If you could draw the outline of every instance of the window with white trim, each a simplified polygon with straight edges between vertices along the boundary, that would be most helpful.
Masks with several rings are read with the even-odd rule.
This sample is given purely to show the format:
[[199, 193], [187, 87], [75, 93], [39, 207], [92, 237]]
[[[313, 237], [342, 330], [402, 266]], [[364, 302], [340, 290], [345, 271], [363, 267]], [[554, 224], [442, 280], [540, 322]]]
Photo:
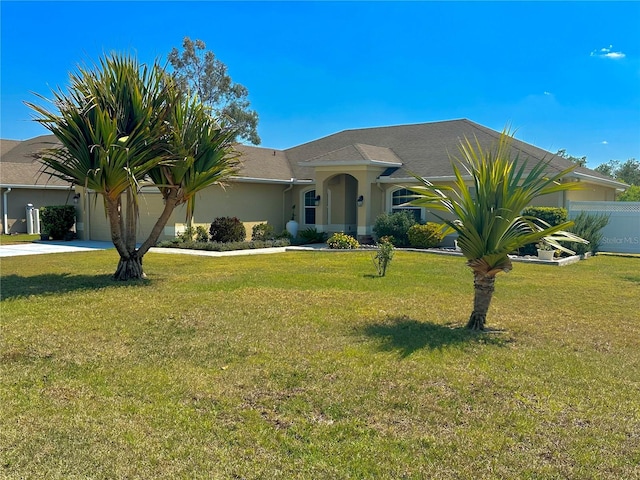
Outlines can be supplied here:
[[316, 190], [311, 190], [304, 193], [304, 224], [309, 225], [315, 225], [316, 221], [316, 205], [315, 201], [316, 197]]
[[404, 188], [393, 191], [392, 193], [392, 208], [391, 210], [393, 213], [403, 211], [408, 211], [413, 214], [417, 222], [420, 222], [422, 219], [422, 208], [418, 207], [409, 206], [405, 206], [402, 204], [408, 203], [412, 199], [411, 197], [416, 194], [405, 188]]

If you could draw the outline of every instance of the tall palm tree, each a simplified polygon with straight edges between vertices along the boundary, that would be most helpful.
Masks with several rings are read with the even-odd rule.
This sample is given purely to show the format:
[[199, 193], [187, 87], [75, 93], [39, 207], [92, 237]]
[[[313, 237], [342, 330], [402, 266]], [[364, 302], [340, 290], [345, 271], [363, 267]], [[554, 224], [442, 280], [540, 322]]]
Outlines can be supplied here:
[[[35, 119], [53, 133], [61, 143], [60, 147], [45, 150], [40, 157], [44, 172], [102, 195], [113, 242], [121, 258], [113, 278], [120, 280], [143, 278], [142, 258], [157, 241], [164, 226], [177, 206], [186, 203], [188, 216], [192, 215], [195, 194], [213, 183], [222, 181], [235, 171], [237, 155], [233, 149], [233, 142], [236, 132], [215, 122], [195, 98], [186, 98], [176, 86], [174, 81], [157, 62], [150, 68], [140, 64], [132, 57], [115, 54], [103, 58], [94, 69], [80, 68], [70, 75], [71, 83], [67, 93], [57, 90], [52, 101], [58, 112], [27, 102], [37, 115]], [[147, 239], [137, 248], [138, 195], [142, 186], [152, 183], [159, 188], [165, 200], [164, 209]]]
[[460, 150], [461, 156], [453, 166], [455, 177], [454, 185], [436, 185], [417, 176], [422, 185], [405, 187], [414, 193], [410, 205], [430, 208], [447, 212], [451, 218], [437, 216], [454, 231], [458, 233], [457, 243], [474, 275], [474, 307], [467, 324], [468, 329], [483, 330], [494, 289], [496, 275], [500, 272], [509, 272], [513, 267], [508, 255], [524, 245], [544, 240], [559, 249], [571, 252], [557, 242], [566, 241], [585, 241], [565, 230], [573, 222], [565, 222], [556, 226], [551, 226], [538, 219], [521, 215], [522, 210], [538, 196], [579, 188], [579, 184], [572, 182], [562, 184], [561, 179], [573, 170], [575, 165], [555, 174], [550, 172], [548, 161], [539, 161], [528, 171], [526, 161], [520, 162], [519, 157], [511, 158], [513, 136], [505, 129], [494, 149], [484, 149], [476, 139], [473, 143], [467, 139], [461, 141]]

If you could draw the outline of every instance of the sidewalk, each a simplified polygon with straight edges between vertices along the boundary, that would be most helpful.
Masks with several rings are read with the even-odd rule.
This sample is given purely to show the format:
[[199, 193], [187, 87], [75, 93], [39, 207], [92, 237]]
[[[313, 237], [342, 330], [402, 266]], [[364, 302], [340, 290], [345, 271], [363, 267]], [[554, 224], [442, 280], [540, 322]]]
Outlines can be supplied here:
[[[32, 243], [0, 245], [0, 257], [24, 256], [29, 255], [78, 252], [84, 251], [114, 249], [113, 243], [107, 242], [74, 240], [72, 241], [37, 241]], [[223, 256], [251, 255], [281, 253], [286, 251], [303, 250], [313, 250], [326, 248], [326, 244], [315, 244], [313, 245], [280, 247], [240, 250], [221, 252], [172, 248], [158, 248], [154, 247], [149, 250], [153, 253], [181, 254], [216, 257]]]

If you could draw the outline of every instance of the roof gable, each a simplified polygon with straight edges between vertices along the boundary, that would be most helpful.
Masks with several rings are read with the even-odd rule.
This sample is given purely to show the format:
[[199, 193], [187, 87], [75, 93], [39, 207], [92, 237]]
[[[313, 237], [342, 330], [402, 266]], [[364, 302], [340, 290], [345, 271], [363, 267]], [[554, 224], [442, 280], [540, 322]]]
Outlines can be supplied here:
[[[465, 119], [437, 122], [346, 130], [285, 150], [287, 156], [291, 162], [294, 175], [299, 178], [310, 178], [314, 174], [306, 165], [308, 161], [356, 145], [365, 145], [369, 148], [383, 149], [393, 153], [396, 162], [402, 163], [402, 167], [391, 174], [391, 178], [407, 178], [411, 176], [410, 172], [428, 178], [453, 176], [452, 161], [460, 157], [460, 143], [466, 139], [475, 144], [476, 140], [485, 149], [491, 149], [498, 141], [501, 133]], [[514, 138], [512, 144], [513, 156], [518, 155], [521, 160], [529, 160], [529, 167], [542, 160], [548, 161], [550, 169], [559, 172], [573, 165], [570, 161], [539, 148]], [[576, 167], [575, 173], [588, 175], [597, 180], [619, 183], [600, 173], [583, 167]]]
[[339, 164], [389, 163], [401, 166], [403, 162], [388, 148], [356, 143], [315, 157], [300, 163], [312, 165], [325, 164], [330, 164], [334, 163]]

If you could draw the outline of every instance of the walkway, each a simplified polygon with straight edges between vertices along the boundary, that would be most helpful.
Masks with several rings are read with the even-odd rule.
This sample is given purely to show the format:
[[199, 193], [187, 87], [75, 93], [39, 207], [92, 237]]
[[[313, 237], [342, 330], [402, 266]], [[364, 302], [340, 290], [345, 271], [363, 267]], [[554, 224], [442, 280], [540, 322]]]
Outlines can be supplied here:
[[[108, 242], [75, 240], [73, 241], [38, 241], [31, 243], [0, 245], [0, 257], [7, 257], [57, 253], [65, 253], [98, 250], [114, 249], [113, 243]], [[303, 250], [313, 250], [327, 247], [324, 243], [315, 245], [264, 248], [262, 249], [251, 249], [221, 252], [198, 250], [194, 250], [171, 248], [151, 248], [150, 252], [156, 253], [175, 254], [183, 254], [214, 257], [225, 256], [251, 255], [281, 253], [286, 251]]]

